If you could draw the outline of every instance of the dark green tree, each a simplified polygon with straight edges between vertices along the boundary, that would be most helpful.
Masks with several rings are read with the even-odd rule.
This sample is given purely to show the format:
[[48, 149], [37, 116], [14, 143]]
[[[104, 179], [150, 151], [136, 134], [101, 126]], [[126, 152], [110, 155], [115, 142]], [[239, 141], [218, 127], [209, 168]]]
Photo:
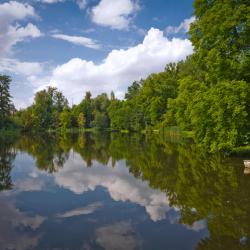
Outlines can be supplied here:
[[5, 75], [0, 75], [0, 129], [5, 127], [8, 120], [11, 114], [12, 106], [10, 91], [9, 91], [11, 79], [9, 76]]

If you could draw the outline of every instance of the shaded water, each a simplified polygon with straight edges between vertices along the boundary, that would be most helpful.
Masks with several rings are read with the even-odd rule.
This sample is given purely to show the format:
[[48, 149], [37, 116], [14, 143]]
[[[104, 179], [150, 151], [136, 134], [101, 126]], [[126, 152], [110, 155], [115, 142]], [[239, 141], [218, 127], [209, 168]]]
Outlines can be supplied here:
[[239, 158], [224, 159], [219, 155], [207, 156], [191, 144], [167, 142], [156, 138], [147, 138], [137, 135], [103, 134], [86, 134], [81, 136], [45, 136], [23, 136], [17, 139], [6, 138], [0, 141], [0, 249], [104, 249], [152, 249], [157, 250], [174, 249], [250, 249], [250, 176], [244, 174], [243, 161]]

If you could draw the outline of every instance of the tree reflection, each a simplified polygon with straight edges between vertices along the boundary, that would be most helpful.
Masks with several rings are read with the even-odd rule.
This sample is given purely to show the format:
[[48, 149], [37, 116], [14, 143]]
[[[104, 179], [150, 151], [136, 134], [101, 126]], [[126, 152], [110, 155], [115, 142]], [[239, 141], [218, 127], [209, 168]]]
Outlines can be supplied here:
[[15, 159], [16, 155], [16, 153], [12, 146], [12, 143], [13, 145], [15, 139], [13, 138], [7, 138], [3, 137], [5, 138], [0, 138], [0, 191], [12, 189], [11, 171], [14, 159]]
[[62, 168], [69, 156], [69, 152], [72, 144], [71, 138], [50, 134], [39, 134], [30, 136], [25, 135], [20, 138], [17, 144], [18, 149], [26, 152], [35, 158], [36, 162], [36, 166], [40, 169], [52, 173], [58, 171], [58, 169]]
[[[203, 240], [197, 245], [197, 249], [250, 249], [250, 242], [246, 239], [250, 238], [250, 177], [243, 174], [242, 159], [225, 158], [221, 155], [208, 155], [194, 145], [180, 141], [176, 142], [168, 142], [159, 137], [134, 134], [127, 135], [116, 133], [111, 134], [107, 133], [97, 134], [87, 133], [79, 135], [53, 135], [25, 136], [21, 137], [17, 144], [17, 148], [27, 152], [34, 157], [38, 168], [51, 173], [57, 171], [64, 166], [70, 154], [70, 150], [79, 153], [89, 168], [97, 161], [103, 165], [110, 163], [115, 167], [117, 161], [124, 159], [130, 172], [136, 177], [147, 181], [152, 188], [165, 192], [168, 197], [171, 206], [177, 207], [180, 211], [180, 223], [191, 225], [198, 220], [205, 220], [209, 231], [209, 237]], [[10, 176], [11, 164], [16, 154], [11, 150], [1, 146], [1, 189], [11, 187], [11, 181]]]

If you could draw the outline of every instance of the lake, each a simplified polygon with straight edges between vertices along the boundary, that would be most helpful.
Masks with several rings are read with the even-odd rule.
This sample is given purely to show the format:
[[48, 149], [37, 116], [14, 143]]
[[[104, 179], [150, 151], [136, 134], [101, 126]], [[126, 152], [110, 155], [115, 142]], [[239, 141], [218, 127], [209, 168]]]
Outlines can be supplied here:
[[135, 134], [86, 133], [82, 135], [24, 135], [17, 138], [6, 138], [0, 140], [0, 249], [44, 249], [77, 249], [125, 249], [179, 250], [198, 249], [250, 249], [250, 174], [244, 173], [243, 158], [224, 158], [220, 154], [207, 155], [194, 145], [182, 139], [165, 139], [155, 136], [146, 136]]

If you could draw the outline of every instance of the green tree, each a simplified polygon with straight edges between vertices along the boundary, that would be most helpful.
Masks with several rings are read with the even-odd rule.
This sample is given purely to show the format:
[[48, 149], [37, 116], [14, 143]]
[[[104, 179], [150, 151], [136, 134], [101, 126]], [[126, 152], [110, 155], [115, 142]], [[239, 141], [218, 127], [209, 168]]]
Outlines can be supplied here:
[[128, 100], [132, 99], [139, 93], [141, 86], [142, 82], [138, 82], [136, 81], [134, 82], [133, 82], [131, 86], [129, 86], [126, 94], [125, 95], [125, 99]]
[[81, 111], [83, 113], [86, 120], [85, 125], [86, 128], [91, 128], [92, 124], [91, 124], [93, 120], [93, 102], [91, 97], [91, 93], [90, 92], [86, 92], [85, 97], [79, 105], [78, 106], [77, 108], [78, 116]]
[[197, 57], [197, 62], [206, 73], [206, 80], [212, 83], [216, 83], [222, 79], [239, 80], [244, 80], [249, 83], [250, 77], [249, 69], [250, 59], [250, 18], [249, 14], [250, 10], [249, 0], [241, 0], [237, 1], [231, 0], [226, 1], [224, 0], [209, 1], [205, 0], [194, 0], [194, 12], [196, 19], [194, 23], [192, 23], [190, 30], [190, 38], [194, 46]]
[[85, 126], [86, 120], [83, 113], [81, 112], [78, 117], [78, 125], [79, 129], [83, 129]]
[[11, 79], [9, 76], [4, 75], [0, 75], [0, 128], [2, 128], [6, 126], [6, 123], [9, 117], [10, 117], [12, 105], [10, 92], [9, 91]]
[[60, 125], [60, 114], [64, 109], [68, 107], [68, 102], [66, 98], [64, 97], [62, 93], [55, 88], [50, 87], [46, 90], [43, 90], [36, 93], [34, 102], [31, 108], [32, 112], [32, 115], [34, 119], [33, 128], [37, 130], [57, 129]]
[[25, 109], [17, 111], [14, 117], [14, 120], [18, 126], [22, 128], [23, 131], [31, 131], [34, 127], [35, 122], [35, 118], [33, 114], [32, 106]]
[[72, 116], [70, 111], [71, 110], [67, 108], [63, 110], [64, 111], [60, 113], [60, 127], [64, 130], [66, 130], [72, 128]]
[[250, 135], [250, 123], [249, 125], [250, 118], [249, 114], [250, 106], [250, 90], [247, 83], [243, 81], [228, 81], [217, 83], [213, 88], [204, 89], [195, 95], [191, 115], [191, 123], [195, 132], [195, 136], [199, 143], [206, 147], [211, 151], [223, 150], [224, 149], [229, 150], [236, 146], [244, 145], [249, 143]]
[[193, 130], [195, 135], [196, 142], [211, 151], [224, 150], [230, 151], [234, 147], [250, 143], [249, 136], [250, 108], [249, 110], [249, 78], [250, 52], [249, 48], [250, 40], [250, 19], [248, 14], [250, 9], [248, 1], [228, 1], [220, 0], [216, 1], [196, 0], [194, 4], [196, 21], [191, 25], [190, 33], [190, 38], [194, 46], [195, 53], [190, 57], [181, 65], [179, 82], [178, 95], [176, 99], [168, 99], [168, 106], [169, 108], [165, 116], [164, 124], [169, 125], [177, 125], [185, 130]]

